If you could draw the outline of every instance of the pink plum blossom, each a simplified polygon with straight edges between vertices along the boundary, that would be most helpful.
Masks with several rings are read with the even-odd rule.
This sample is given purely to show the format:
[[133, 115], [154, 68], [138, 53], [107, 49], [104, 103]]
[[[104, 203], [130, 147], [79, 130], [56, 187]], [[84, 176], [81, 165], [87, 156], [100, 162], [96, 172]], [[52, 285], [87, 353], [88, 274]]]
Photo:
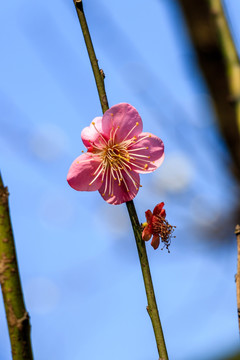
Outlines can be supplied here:
[[83, 129], [81, 135], [82, 140], [88, 151], [75, 159], [70, 168], [67, 176], [67, 180], [70, 186], [76, 190], [81, 191], [93, 191], [98, 190], [104, 200], [111, 204], [117, 205], [132, 200], [138, 193], [140, 185], [140, 173], [148, 173], [154, 171], [162, 164], [164, 157], [164, 146], [162, 140], [156, 136], [146, 132], [142, 132], [143, 127], [141, 117], [135, 108], [129, 104], [125, 103], [120, 103], [107, 110], [102, 117], [96, 117], [89, 126]]

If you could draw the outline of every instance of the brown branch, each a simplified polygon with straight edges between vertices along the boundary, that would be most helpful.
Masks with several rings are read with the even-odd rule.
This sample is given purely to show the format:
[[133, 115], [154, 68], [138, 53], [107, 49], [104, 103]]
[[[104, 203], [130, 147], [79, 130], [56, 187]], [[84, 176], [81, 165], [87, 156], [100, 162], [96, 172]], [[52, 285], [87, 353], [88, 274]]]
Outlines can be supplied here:
[[240, 179], [240, 68], [238, 56], [232, 39], [220, 0], [202, 0], [198, 1], [186, 0], [178, 0], [181, 6], [188, 26], [189, 32], [198, 56], [199, 64], [205, 78], [213, 99], [220, 129], [228, 147], [235, 166], [234, 171], [236, 176]]
[[4, 187], [0, 173], [0, 281], [3, 297], [8, 326], [8, 328], [11, 344], [12, 356], [13, 360], [33, 360], [32, 350], [30, 336], [30, 325], [28, 313], [25, 308], [21, 284], [17, 261], [14, 241], [10, 217], [9, 213], [8, 198], [9, 195], [7, 187]]

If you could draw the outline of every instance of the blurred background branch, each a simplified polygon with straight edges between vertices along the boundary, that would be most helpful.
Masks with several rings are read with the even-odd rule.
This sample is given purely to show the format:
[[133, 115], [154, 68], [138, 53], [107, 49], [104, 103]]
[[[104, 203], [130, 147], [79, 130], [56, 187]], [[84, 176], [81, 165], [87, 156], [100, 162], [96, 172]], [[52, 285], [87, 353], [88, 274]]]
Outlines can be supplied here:
[[240, 68], [238, 55], [231, 35], [222, 4], [220, 0], [197, 1], [185, 0], [178, 0], [181, 6], [187, 23], [190, 35], [197, 53], [200, 67], [205, 78], [213, 99], [220, 129], [228, 147], [234, 164], [234, 173], [240, 180]]

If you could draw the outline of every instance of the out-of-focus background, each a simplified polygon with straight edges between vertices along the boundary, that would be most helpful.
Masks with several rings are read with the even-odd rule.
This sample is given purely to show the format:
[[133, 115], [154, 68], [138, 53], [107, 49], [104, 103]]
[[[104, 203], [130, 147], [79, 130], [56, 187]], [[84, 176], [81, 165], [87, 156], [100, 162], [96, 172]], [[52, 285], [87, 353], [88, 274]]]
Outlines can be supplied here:
[[[0, 17], [1, 71], [0, 94], [0, 166], [4, 183], [9, 187], [11, 215], [26, 305], [31, 317], [33, 350], [36, 360], [90, 360], [94, 359], [115, 360], [156, 360], [157, 354], [151, 324], [146, 311], [146, 300], [137, 252], [125, 205], [111, 206], [104, 202], [97, 192], [89, 193], [76, 192], [67, 185], [66, 176], [71, 163], [84, 149], [80, 136], [82, 128], [88, 125], [94, 117], [102, 115], [94, 80], [74, 5], [71, 0], [34, 1], [4, 1], [1, 7]], [[125, 101], [136, 107], [143, 119], [144, 129], [161, 137], [165, 144], [166, 157], [162, 166], [154, 173], [142, 177], [142, 187], [134, 201], [141, 221], [144, 222], [144, 211], [151, 209], [159, 202], [164, 201], [169, 223], [177, 226], [169, 253], [159, 248], [156, 252], [147, 244], [150, 265], [170, 359], [179, 360], [221, 359], [238, 350], [239, 341], [235, 281], [237, 250], [234, 228], [239, 220], [239, 184], [234, 173], [234, 163], [220, 131], [213, 100], [197, 59], [181, 6], [184, 1], [166, 0], [120, 2], [103, 0], [88, 0], [83, 4], [100, 66], [106, 74], [105, 82], [110, 106]], [[240, 50], [239, 1], [227, 0], [223, 4], [238, 51]], [[10, 348], [3, 306], [2, 297], [0, 303], [0, 360], [11, 360]]]

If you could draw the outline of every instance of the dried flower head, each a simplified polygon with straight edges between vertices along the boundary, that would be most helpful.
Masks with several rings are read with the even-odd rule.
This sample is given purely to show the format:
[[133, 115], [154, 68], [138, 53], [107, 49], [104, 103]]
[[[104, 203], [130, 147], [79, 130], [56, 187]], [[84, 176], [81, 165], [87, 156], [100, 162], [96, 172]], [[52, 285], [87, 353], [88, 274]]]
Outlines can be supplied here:
[[96, 117], [90, 126], [83, 129], [81, 136], [83, 142], [87, 149], [87, 152], [81, 155], [72, 163], [67, 176], [67, 180], [70, 186], [79, 191], [93, 191], [98, 190], [104, 200], [111, 204], [120, 204], [133, 199], [141, 186], [139, 173], [148, 173], [154, 171], [162, 164], [164, 157], [164, 146], [162, 140], [150, 133], [142, 132], [143, 127], [141, 117], [135, 108], [129, 104], [125, 103], [121, 103], [112, 107], [104, 113], [103, 117]]
[[146, 211], [145, 214], [147, 222], [142, 224], [143, 228], [142, 237], [143, 240], [148, 241], [153, 236], [151, 244], [155, 250], [159, 247], [160, 239], [164, 245], [163, 248], [166, 247], [169, 253], [169, 247], [171, 242], [171, 238], [176, 236], [172, 236], [175, 226], [170, 225], [166, 219], [166, 213], [164, 208], [164, 201], [155, 206], [153, 213], [149, 210]]

